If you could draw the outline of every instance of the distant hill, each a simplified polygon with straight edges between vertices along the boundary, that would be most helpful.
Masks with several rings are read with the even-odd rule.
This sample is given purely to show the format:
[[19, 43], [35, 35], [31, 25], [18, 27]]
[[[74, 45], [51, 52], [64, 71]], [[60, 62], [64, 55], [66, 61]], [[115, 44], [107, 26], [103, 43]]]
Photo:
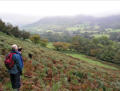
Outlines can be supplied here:
[[[38, 21], [32, 24], [26, 25], [20, 28], [27, 30], [28, 31], [40, 32], [44, 30], [44, 31], [51, 30], [55, 31], [64, 30], [68, 30], [66, 29], [73, 27], [71, 28], [75, 27], [74, 28], [78, 27], [76, 28], [80, 27], [78, 28], [84, 28], [84, 30], [92, 30], [103, 31], [105, 29], [110, 28], [115, 29], [119, 29], [120, 27], [120, 15], [116, 15], [104, 17], [95, 17], [89, 16], [80, 15], [76, 16], [70, 16], [62, 17], [58, 16], [54, 17], [48, 17], [41, 19]], [[96, 27], [97, 25], [97, 29]]]

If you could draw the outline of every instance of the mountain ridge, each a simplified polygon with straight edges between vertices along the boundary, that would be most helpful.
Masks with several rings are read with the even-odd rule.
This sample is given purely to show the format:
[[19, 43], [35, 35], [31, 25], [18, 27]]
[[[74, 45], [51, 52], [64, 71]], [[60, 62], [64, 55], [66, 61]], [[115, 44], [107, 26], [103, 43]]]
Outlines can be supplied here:
[[[104, 24], [108, 25], [106, 24], [111, 25], [112, 23], [110, 22], [116, 23], [117, 21], [117, 24], [120, 20], [120, 15], [114, 15], [102, 17], [98, 17], [88, 16], [82, 15], [78, 15], [76, 16], [56, 16], [43, 18], [34, 23], [23, 26], [23, 28], [26, 27], [34, 26], [38, 26], [44, 24], [42, 25], [47, 24], [51, 24], [49, 25], [54, 24], [59, 25], [63, 25], [68, 23], [68, 25], [72, 25], [81, 24], [87, 23], [86, 22], [91, 24], [92, 25], [96, 25], [94, 24], [102, 26], [101, 25], [103, 26]], [[116, 27], [114, 24], [115, 28], [116, 28]]]

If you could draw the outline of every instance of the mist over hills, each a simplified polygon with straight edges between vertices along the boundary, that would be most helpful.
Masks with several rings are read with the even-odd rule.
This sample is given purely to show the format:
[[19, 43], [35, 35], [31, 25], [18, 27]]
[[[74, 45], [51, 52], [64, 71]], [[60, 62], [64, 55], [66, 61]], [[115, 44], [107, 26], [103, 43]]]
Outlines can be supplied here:
[[[86, 22], [93, 20], [94, 20], [94, 17], [90, 16], [85, 16], [81, 15], [79, 16], [74, 16], [76, 17], [68, 16], [59, 16], [49, 17], [43, 18], [36, 22], [32, 24], [26, 25], [29, 26], [33, 26], [31, 25], [35, 26], [33, 25], [46, 24], [57, 24], [57, 25], [61, 24], [59, 25], [66, 24], [68, 23], [69, 25], [74, 24]], [[71, 21], [72, 21], [72, 22], [71, 23]]]
[[6, 23], [10, 23], [15, 26], [19, 26], [19, 27], [29, 24], [38, 20], [39, 18], [40, 20], [40, 15], [39, 17], [35, 16], [37, 17], [33, 16], [31, 16], [19, 14], [11, 13], [0, 13], [0, 19], [6, 22]]
[[[34, 28], [35, 29], [39, 29], [37, 28], [46, 29], [54, 29], [52, 28], [47, 28], [45, 27], [50, 26], [55, 25], [60, 27], [58, 28], [62, 27], [60, 28], [65, 29], [67, 27], [72, 27], [77, 25], [86, 24], [92, 28], [89, 29], [94, 30], [92, 27], [97, 26], [99, 26], [99, 30], [102, 30], [107, 28], [118, 29], [120, 28], [120, 15], [115, 15], [104, 17], [99, 17], [87, 16], [83, 15], [79, 15], [77, 16], [67, 16], [69, 17], [65, 16], [66, 17], [60, 16], [62, 17], [58, 16], [54, 17], [49, 17], [43, 18], [36, 22], [31, 24], [26, 25], [21, 28], [25, 29], [29, 29], [35, 31]], [[32, 29], [33, 27], [34, 29]]]

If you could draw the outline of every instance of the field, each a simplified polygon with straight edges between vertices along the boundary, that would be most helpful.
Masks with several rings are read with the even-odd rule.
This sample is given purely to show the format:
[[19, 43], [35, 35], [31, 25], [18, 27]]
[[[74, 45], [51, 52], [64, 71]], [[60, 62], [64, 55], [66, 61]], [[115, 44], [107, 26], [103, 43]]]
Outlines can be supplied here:
[[[67, 55], [69, 55], [75, 58], [79, 58], [80, 60], [85, 61], [89, 63], [93, 64], [107, 68], [114, 69], [118, 69], [112, 66], [106, 65], [106, 63], [104, 61], [102, 64], [102, 61], [88, 56], [81, 54], [68, 52], [62, 52], [65, 53]], [[54, 49], [55, 49], [55, 48], [52, 43], [53, 42], [49, 42], [47, 46], [47, 48]]]
[[94, 34], [93, 36], [97, 38], [100, 37], [105, 36], [109, 38], [109, 35], [107, 34]]
[[103, 67], [111, 69], [118, 70], [118, 68], [112, 66], [106, 65], [106, 64], [101, 62], [96, 59], [96, 60], [89, 57], [89, 58], [86, 56], [82, 54], [72, 53], [66, 53], [66, 54], [76, 58], [78, 58], [83, 61], [85, 61], [91, 64], [97, 65]]
[[[0, 91], [12, 91], [9, 78], [9, 73], [8, 75], [7, 70], [4, 65], [4, 60], [5, 56], [10, 50], [11, 44], [16, 44], [22, 47], [23, 47], [23, 53], [24, 65], [24, 69], [22, 77], [22, 84], [21, 91], [120, 91], [120, 71], [119, 67], [113, 65], [108, 63], [104, 64], [99, 62], [94, 62], [94, 60], [88, 58], [83, 55], [73, 54], [69, 54], [69, 55], [50, 49], [42, 47], [38, 44], [34, 44], [27, 40], [21, 40], [17, 38], [6, 35], [2, 33], [0, 33], [0, 64]], [[32, 59], [27, 55], [32, 54]], [[49, 47], [53, 46], [51, 45], [51, 43]]]
[[120, 32], [120, 29], [113, 29], [112, 31], [112, 29], [106, 32], [109, 32], [107, 33], [112, 32]]
[[52, 49], [54, 49], [55, 48], [52, 43], [53, 42], [50, 42], [47, 44], [47, 48]]

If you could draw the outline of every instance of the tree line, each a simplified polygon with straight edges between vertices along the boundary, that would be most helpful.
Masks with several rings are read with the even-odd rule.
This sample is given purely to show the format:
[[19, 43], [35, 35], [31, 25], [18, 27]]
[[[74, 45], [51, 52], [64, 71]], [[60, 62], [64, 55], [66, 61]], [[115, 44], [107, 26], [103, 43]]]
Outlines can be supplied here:
[[56, 49], [56, 50], [61, 51], [61, 50], [64, 51], [71, 51], [73, 52], [82, 53], [86, 55], [96, 57], [98, 59], [105, 61], [107, 61], [118, 64], [120, 65], [120, 43], [110, 40], [108, 37], [104, 36], [96, 38], [94, 38], [90, 39], [79, 36], [75, 36], [72, 38], [72, 42], [71, 43], [61, 42], [54, 42], [53, 44]]
[[30, 37], [30, 33], [23, 30], [21, 30], [16, 26], [14, 26], [9, 23], [6, 24], [6, 23], [1, 20], [0, 21], [0, 31], [7, 34], [8, 35], [9, 35], [19, 38], [24, 39], [28, 39]]
[[48, 40], [46, 39], [41, 38], [39, 34], [30, 34], [30, 33], [23, 30], [21, 30], [16, 26], [14, 26], [9, 23], [6, 24], [6, 23], [1, 20], [0, 21], [0, 32], [2, 32], [8, 35], [16, 37], [24, 40], [25, 39], [26, 39], [34, 43], [35, 44], [40, 44], [40, 45], [45, 47], [47, 44]]

